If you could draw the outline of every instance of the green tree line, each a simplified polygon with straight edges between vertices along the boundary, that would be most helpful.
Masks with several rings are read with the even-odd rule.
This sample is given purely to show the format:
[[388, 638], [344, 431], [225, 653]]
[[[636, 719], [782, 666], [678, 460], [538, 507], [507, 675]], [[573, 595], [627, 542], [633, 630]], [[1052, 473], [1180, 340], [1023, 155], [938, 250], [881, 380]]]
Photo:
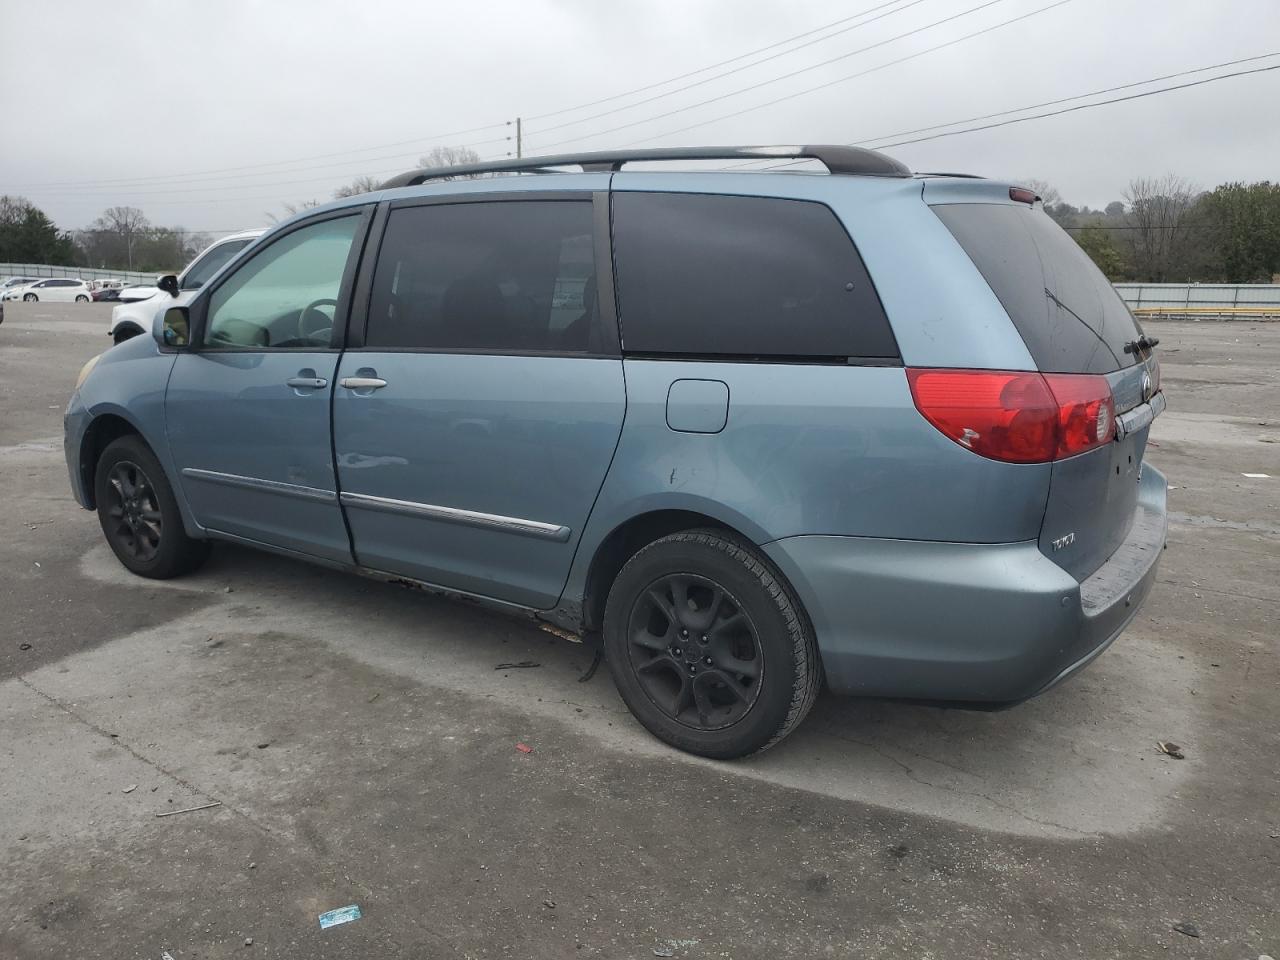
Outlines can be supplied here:
[[1265, 181], [1252, 183], [1230, 182], [1204, 192], [1176, 175], [1132, 180], [1122, 200], [1113, 201], [1100, 211], [1065, 203], [1053, 186], [1031, 181], [1042, 198], [1045, 211], [1069, 232], [1112, 281], [1258, 283], [1280, 282], [1280, 183]]
[[160, 227], [151, 224], [140, 209], [129, 207], [110, 207], [87, 228], [73, 231], [61, 231], [44, 212], [22, 197], [4, 196], [0, 198], [0, 262], [42, 264], [156, 272], [178, 272], [213, 240], [208, 234], [188, 231], [180, 227]]

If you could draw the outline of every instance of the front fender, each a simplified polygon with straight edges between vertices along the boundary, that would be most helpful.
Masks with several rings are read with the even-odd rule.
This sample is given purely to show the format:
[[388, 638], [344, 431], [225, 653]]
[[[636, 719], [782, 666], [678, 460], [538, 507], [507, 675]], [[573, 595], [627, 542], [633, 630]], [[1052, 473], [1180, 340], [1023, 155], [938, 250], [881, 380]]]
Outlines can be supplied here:
[[124, 425], [141, 436], [159, 460], [172, 488], [189, 535], [202, 537], [203, 531], [195, 521], [177, 478], [178, 472], [167, 439], [164, 404], [168, 380], [176, 359], [175, 353], [161, 353], [151, 337], [136, 337], [112, 348], [105, 353], [72, 399], [64, 419], [64, 444], [73, 489], [80, 504], [88, 509], [94, 508], [92, 476], [103, 438], [120, 432]]

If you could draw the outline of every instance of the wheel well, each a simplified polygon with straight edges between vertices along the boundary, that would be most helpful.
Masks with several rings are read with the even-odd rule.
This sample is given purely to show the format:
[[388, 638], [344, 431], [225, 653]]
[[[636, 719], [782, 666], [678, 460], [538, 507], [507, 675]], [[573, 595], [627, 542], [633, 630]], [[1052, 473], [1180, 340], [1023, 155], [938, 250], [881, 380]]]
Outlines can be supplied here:
[[113, 341], [116, 345], [136, 336], [140, 335], [144, 332], [141, 327], [134, 323], [126, 321], [119, 324], [113, 330]]
[[679, 531], [698, 528], [717, 528], [737, 533], [726, 524], [701, 513], [678, 510], [664, 510], [642, 514], [632, 518], [614, 529], [601, 543], [595, 553], [588, 571], [583, 603], [583, 619], [587, 630], [599, 630], [603, 623], [605, 606], [609, 591], [620, 570], [635, 553], [648, 544]]
[[102, 453], [109, 444], [120, 437], [128, 435], [140, 435], [138, 430], [128, 421], [116, 415], [105, 414], [92, 421], [81, 443], [80, 466], [83, 489], [91, 507], [96, 507], [94, 485], [94, 477], [97, 463]]

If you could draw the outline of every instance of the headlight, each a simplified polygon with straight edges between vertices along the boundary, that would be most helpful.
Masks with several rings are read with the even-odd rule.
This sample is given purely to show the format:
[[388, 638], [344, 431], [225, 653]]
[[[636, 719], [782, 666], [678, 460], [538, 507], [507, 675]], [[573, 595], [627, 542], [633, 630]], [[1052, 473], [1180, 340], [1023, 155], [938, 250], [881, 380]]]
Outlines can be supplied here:
[[78, 374], [73, 392], [78, 391], [101, 358], [101, 354], [95, 356], [85, 363]]

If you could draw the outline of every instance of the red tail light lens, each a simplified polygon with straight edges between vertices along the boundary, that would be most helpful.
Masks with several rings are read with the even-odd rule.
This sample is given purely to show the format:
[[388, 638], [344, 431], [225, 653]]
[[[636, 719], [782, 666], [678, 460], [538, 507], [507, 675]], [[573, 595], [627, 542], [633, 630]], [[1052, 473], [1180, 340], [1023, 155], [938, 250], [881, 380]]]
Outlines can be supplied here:
[[918, 411], [945, 436], [986, 458], [1015, 463], [1045, 462], [1072, 456], [1111, 440], [1114, 435], [1114, 403], [1106, 378], [1098, 376], [1054, 374], [1014, 371], [907, 369], [908, 382]]
[[1059, 406], [1058, 417], [1059, 437], [1056, 459], [1070, 457], [1112, 440], [1115, 433], [1114, 400], [1105, 377], [1086, 375], [1046, 374], [1044, 377]]

